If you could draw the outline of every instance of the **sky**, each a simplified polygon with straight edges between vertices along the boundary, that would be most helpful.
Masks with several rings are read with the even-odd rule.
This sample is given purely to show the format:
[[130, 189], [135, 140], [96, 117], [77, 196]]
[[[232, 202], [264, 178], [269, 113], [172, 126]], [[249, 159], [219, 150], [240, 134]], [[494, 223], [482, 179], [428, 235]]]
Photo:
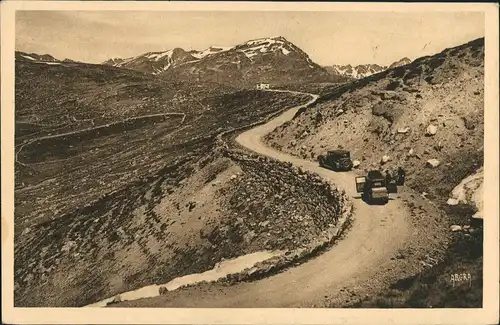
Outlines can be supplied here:
[[202, 50], [210, 46], [233, 46], [251, 39], [278, 36], [282, 36], [306, 52], [314, 62], [322, 65], [345, 64], [354, 65], [372, 63], [387, 65], [404, 57], [408, 57], [413, 60], [422, 56], [435, 54], [449, 47], [454, 47], [485, 35], [484, 14], [479, 12], [424, 12], [420, 13], [374, 12], [228, 12], [116, 11], [17, 11], [16, 16], [16, 50], [41, 54], [50, 54], [59, 59], [67, 58], [88, 63], [100, 63], [110, 58], [135, 56], [147, 52], [162, 51], [178, 47], [188, 50], [193, 49]]

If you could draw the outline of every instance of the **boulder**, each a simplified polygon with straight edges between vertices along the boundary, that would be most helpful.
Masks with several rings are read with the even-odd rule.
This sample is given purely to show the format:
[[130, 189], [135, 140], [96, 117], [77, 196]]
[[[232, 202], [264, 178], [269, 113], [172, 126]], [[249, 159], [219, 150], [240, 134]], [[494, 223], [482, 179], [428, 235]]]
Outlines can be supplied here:
[[384, 164], [391, 160], [390, 156], [386, 155], [385, 155], [381, 158], [381, 163]]
[[360, 163], [361, 163], [360, 161], [356, 159], [357, 160], [353, 160], [352, 164], [353, 162], [353, 168], [355, 168], [359, 167]]
[[405, 134], [409, 132], [410, 128], [408, 127], [401, 127], [403, 128], [398, 128], [397, 133], [401, 134]]
[[462, 227], [458, 225], [452, 225], [450, 228], [450, 230], [454, 232], [461, 231], [462, 229]]
[[453, 205], [458, 205], [459, 202], [458, 201], [456, 198], [450, 198], [447, 200], [447, 204], [450, 205], [455, 206]]
[[440, 161], [436, 159], [430, 159], [428, 160], [427, 161], [426, 166], [430, 168], [435, 168], [439, 166], [440, 165]]
[[432, 124], [431, 124], [427, 127], [426, 131], [426, 135], [428, 136], [432, 136], [436, 134], [437, 132], [437, 126], [436, 126]]
[[415, 156], [415, 152], [413, 148], [411, 148], [408, 153], [408, 156], [412, 157]]
[[262, 227], [266, 227], [269, 223], [269, 221], [264, 221], [265, 222], [261, 222], [259, 225]]

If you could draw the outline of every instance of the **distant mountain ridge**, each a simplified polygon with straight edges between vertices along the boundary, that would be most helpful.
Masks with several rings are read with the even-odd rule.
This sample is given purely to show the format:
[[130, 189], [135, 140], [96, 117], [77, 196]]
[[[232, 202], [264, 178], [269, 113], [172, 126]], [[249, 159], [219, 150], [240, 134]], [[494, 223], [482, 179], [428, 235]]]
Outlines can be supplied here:
[[282, 82], [327, 81], [332, 77], [325, 69], [312, 61], [306, 53], [283, 37], [279, 36], [251, 40], [232, 47], [212, 46], [202, 51], [196, 50], [185, 51], [182, 47], [160, 52], [150, 52], [129, 58], [114, 58], [103, 62], [103, 64], [140, 71], [172, 79], [225, 82], [231, 83], [268, 82]]
[[[322, 82], [343, 82], [354, 79], [364, 78], [391, 68], [411, 63], [410, 59], [406, 57], [387, 66], [382, 66], [377, 64], [349, 65], [335, 65], [323, 67], [313, 62], [305, 52], [282, 36], [250, 40], [232, 47], [212, 46], [204, 50], [185, 50], [181, 48], [174, 48], [166, 51], [148, 52], [134, 57], [124, 58], [111, 58], [101, 63], [105, 65], [133, 70], [154, 75], [176, 81], [194, 81], [224, 83], [235, 85], [247, 85], [252, 83], [265, 82], [278, 84], [287, 83]], [[59, 60], [48, 54], [39, 54], [16, 51], [16, 60], [28, 60], [36, 63], [55, 64], [77, 62], [70, 59]]]
[[26, 61], [30, 61], [36, 63], [54, 64], [67, 63], [76, 63], [79, 61], [75, 61], [67, 58], [63, 60], [56, 59], [56, 58], [49, 54], [42, 54], [42, 55], [34, 53], [28, 53], [20, 51], [15, 51], [15, 60]]
[[405, 57], [387, 66], [383, 66], [376, 64], [365, 64], [353, 66], [349, 64], [350, 65], [334, 65], [325, 67], [332, 75], [345, 77], [357, 79], [361, 79], [369, 76], [389, 69], [408, 64], [412, 62], [409, 58]]
[[42, 55], [34, 53], [27, 53], [19, 51], [15, 51], [15, 56], [16, 60], [28, 60], [32, 61], [51, 62], [59, 62], [61, 61], [48, 54], [44, 54]]

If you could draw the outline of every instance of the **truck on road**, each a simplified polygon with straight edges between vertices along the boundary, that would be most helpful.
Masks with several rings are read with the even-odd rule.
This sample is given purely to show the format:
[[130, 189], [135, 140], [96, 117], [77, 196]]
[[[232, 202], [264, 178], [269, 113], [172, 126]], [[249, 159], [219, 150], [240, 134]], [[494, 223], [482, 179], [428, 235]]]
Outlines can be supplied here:
[[319, 165], [322, 167], [334, 170], [335, 171], [350, 171], [353, 167], [353, 163], [350, 156], [350, 152], [346, 150], [340, 149], [332, 150], [328, 151], [326, 155], [321, 155], [318, 157]]
[[366, 176], [359, 176], [355, 178], [356, 187], [356, 191], [361, 194], [362, 199], [369, 204], [376, 202], [387, 203], [389, 200], [389, 193], [397, 193], [397, 185], [391, 182], [389, 183], [382, 173], [378, 170], [370, 170]]

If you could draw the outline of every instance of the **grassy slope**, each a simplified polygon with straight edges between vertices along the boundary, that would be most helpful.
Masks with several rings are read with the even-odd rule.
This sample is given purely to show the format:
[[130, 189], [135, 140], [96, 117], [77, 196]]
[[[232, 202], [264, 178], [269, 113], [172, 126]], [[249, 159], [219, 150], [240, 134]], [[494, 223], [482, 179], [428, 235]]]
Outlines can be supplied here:
[[[455, 48], [448, 49], [434, 56], [421, 58], [408, 65], [387, 71], [353, 83], [322, 97], [319, 104], [301, 114], [268, 137], [268, 142], [282, 150], [304, 157], [314, 158], [331, 148], [343, 147], [351, 150], [354, 159], [360, 159], [362, 172], [375, 168], [392, 168], [403, 165], [407, 172], [407, 185], [423, 193], [441, 207], [448, 210], [449, 224], [468, 224], [473, 211], [465, 206], [454, 207], [460, 212], [449, 211], [445, 203], [451, 190], [464, 178], [483, 165], [484, 111], [484, 39], [479, 39]], [[482, 237], [450, 233], [450, 245], [445, 260], [438, 266], [409, 281], [399, 290], [387, 292], [357, 304], [366, 307], [391, 304], [402, 306], [446, 306], [450, 307], [469, 306], [481, 306], [482, 297]], [[472, 287], [453, 288], [449, 280], [451, 275], [465, 270], [473, 275]], [[432, 158], [440, 159], [441, 165], [433, 170], [425, 166], [426, 161]], [[430, 123], [438, 127], [435, 136], [426, 136], [425, 132]], [[383, 155], [390, 155], [391, 161], [381, 167], [380, 160]], [[461, 289], [467, 291], [468, 298], [464, 300], [456, 299]], [[409, 128], [408, 133], [399, 133], [397, 129]], [[408, 153], [413, 148], [414, 156]]]

